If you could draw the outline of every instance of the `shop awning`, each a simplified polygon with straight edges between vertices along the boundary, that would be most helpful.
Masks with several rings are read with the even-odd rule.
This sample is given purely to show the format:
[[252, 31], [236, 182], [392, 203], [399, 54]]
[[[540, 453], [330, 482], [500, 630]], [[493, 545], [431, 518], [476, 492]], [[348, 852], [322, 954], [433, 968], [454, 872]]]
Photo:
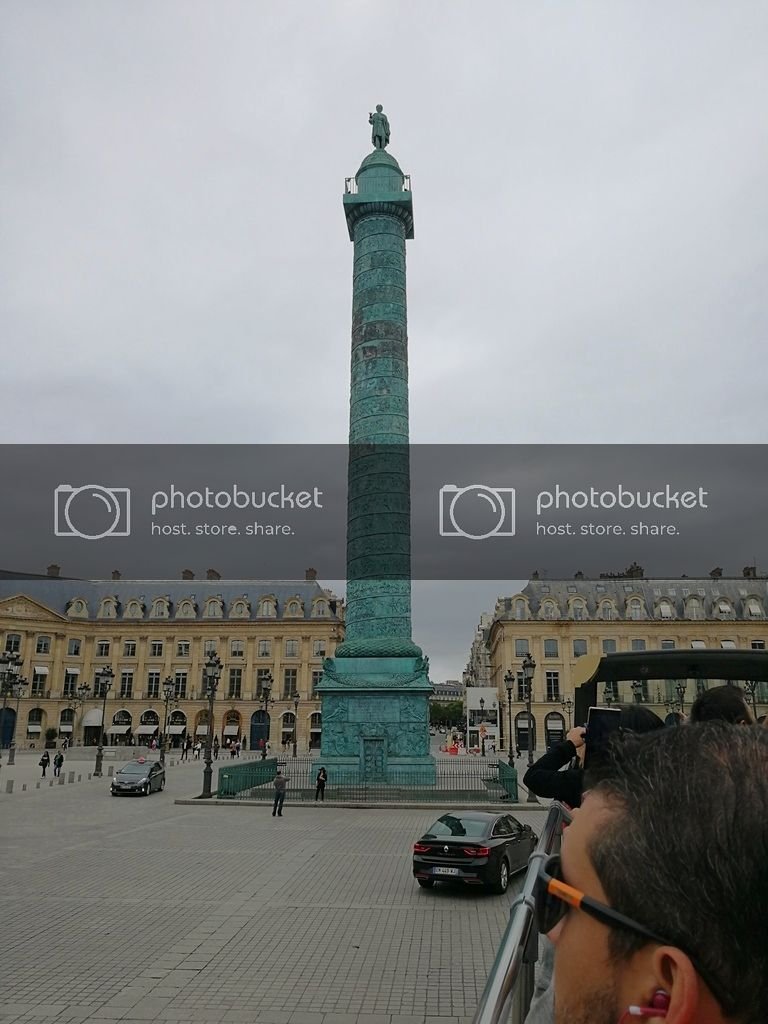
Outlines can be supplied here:
[[85, 713], [82, 722], [83, 727], [87, 727], [100, 726], [102, 723], [102, 708], [92, 708]]
[[108, 730], [109, 734], [121, 735], [125, 734], [129, 731], [130, 727], [129, 725], [116, 725], [112, 724]]
[[173, 724], [168, 727], [168, 735], [180, 735], [184, 733], [186, 729], [186, 725], [179, 725]]
[[34, 666], [34, 672], [39, 675], [47, 675], [49, 672], [49, 667], [45, 666]]
[[69, 733], [73, 732], [73, 725], [70, 723], [61, 723], [59, 726], [59, 733]]
[[150, 735], [157, 731], [159, 727], [159, 725], [145, 724], [139, 726], [136, 731], [136, 735]]
[[208, 735], [208, 725], [206, 724], [204, 725], [198, 725], [196, 731], [196, 735], [200, 736], [201, 735]]
[[66, 674], [71, 675], [80, 675], [80, 668], [78, 667], [66, 666], [65, 664], [64, 668]]
[[31, 723], [27, 725], [27, 732], [36, 734], [41, 732], [41, 725], [36, 723]]
[[239, 725], [225, 725], [223, 732], [224, 737], [225, 736], [239, 735]]

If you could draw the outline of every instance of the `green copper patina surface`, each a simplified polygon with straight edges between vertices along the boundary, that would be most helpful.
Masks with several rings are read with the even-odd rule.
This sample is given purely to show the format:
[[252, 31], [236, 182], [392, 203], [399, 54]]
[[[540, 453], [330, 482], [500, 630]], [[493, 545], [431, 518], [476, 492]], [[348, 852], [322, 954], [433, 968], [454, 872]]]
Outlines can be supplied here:
[[323, 698], [322, 759], [334, 769], [336, 779], [345, 771], [381, 781], [393, 768], [414, 770], [425, 783], [434, 779], [434, 763], [429, 756], [428, 697], [432, 689], [428, 676], [428, 662], [411, 637], [410, 525], [410, 490], [406, 266], [405, 241], [413, 237], [413, 200], [397, 160], [383, 148], [389, 143], [389, 123], [379, 104], [370, 116], [374, 149], [363, 161], [344, 199], [345, 219], [354, 248], [347, 532], [347, 591], [345, 640], [325, 663], [319, 690]]

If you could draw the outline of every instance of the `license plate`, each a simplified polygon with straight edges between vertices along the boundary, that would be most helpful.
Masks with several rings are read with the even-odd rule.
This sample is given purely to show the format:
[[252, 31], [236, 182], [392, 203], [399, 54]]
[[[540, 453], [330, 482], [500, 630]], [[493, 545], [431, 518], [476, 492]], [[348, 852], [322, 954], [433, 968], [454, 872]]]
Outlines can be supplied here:
[[433, 873], [436, 874], [452, 876], [459, 876], [459, 869], [450, 867], [433, 867]]

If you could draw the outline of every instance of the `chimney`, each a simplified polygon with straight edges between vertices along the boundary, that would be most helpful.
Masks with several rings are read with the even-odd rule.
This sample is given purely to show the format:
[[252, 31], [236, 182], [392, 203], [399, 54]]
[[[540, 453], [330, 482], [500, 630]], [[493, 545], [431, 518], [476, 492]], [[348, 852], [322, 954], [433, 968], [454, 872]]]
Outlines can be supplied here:
[[114, 569], [111, 574], [111, 578], [114, 582], [121, 579], [121, 571]]
[[60, 577], [60, 566], [54, 563], [47, 566], [46, 573], [48, 577]]
[[743, 578], [753, 579], [757, 578], [757, 571], [756, 566], [748, 566], [743, 568]]
[[713, 579], [719, 579], [723, 576], [723, 571], [721, 567], [716, 567], [709, 572], [709, 576]]
[[206, 576], [207, 580], [212, 581], [217, 581], [221, 579], [221, 574], [214, 569], [208, 569], [206, 572]]
[[189, 569], [183, 569], [181, 575], [182, 580], [189, 581], [194, 580], [195, 576], [193, 571]]
[[313, 568], [307, 568], [305, 571], [305, 581], [317, 581], [317, 571]]
[[584, 573], [581, 571], [577, 571], [574, 575], [574, 579], [579, 580], [583, 580], [584, 578]]
[[538, 570], [531, 572], [531, 580], [539, 580], [540, 576], [539, 572]]

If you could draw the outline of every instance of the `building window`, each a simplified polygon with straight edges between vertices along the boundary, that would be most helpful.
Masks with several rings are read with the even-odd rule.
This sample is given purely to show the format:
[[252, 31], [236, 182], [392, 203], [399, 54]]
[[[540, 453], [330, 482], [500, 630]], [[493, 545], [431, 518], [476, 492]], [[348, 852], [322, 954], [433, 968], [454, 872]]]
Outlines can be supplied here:
[[573, 639], [573, 654], [574, 658], [578, 658], [587, 654], [587, 641], [584, 639]]
[[558, 643], [557, 639], [544, 639], [544, 658], [559, 658], [559, 653]]
[[264, 683], [268, 681], [271, 675], [269, 668], [261, 668], [257, 670], [256, 676], [257, 694], [256, 692], [257, 699], [262, 699], [264, 694]]
[[559, 680], [559, 673], [556, 671], [546, 671], [546, 697], [547, 701], [557, 701], [560, 699]]
[[736, 644], [734, 640], [721, 640], [720, 645], [722, 649], [736, 649]]
[[283, 699], [293, 698], [297, 692], [297, 682], [298, 670], [294, 668], [288, 668], [284, 670], [283, 691]]
[[[35, 670], [33, 676], [30, 695], [33, 697], [44, 697], [47, 683], [47, 673], [41, 673]], [[66, 692], [64, 696], [68, 696]]]
[[233, 639], [230, 644], [230, 653], [233, 658], [243, 658], [245, 653], [245, 645], [243, 640], [239, 639]]
[[583, 603], [579, 601], [574, 603], [572, 606], [572, 615], [574, 620], [581, 621], [586, 618], [586, 609]]
[[223, 604], [221, 598], [211, 598], [206, 603], [204, 611], [204, 617], [213, 618], [223, 618]]
[[96, 699], [100, 699], [104, 697], [105, 692], [109, 692], [106, 689], [106, 681], [97, 673], [94, 683], [93, 696]]
[[699, 620], [703, 619], [703, 610], [701, 604], [698, 598], [692, 597], [687, 601], [686, 608], [686, 613], [688, 619], [695, 620]]
[[604, 602], [601, 606], [601, 618], [605, 621], [611, 621], [616, 618], [615, 607], [609, 602]]
[[705, 641], [701, 640], [691, 640], [691, 649], [705, 649], [706, 645]]
[[661, 639], [661, 650], [675, 650], [675, 640], [671, 639]]
[[183, 671], [176, 671], [174, 679], [174, 695], [176, 699], [184, 699], [187, 695], [187, 672]]
[[726, 601], [718, 601], [718, 611], [721, 617], [726, 618], [733, 618], [734, 614], [730, 604]]
[[616, 653], [617, 649], [617, 643], [615, 639], [602, 639], [602, 654], [611, 654]]
[[273, 599], [262, 599], [258, 604], [256, 613], [257, 617], [270, 618], [276, 617], [276, 605]]
[[299, 641], [295, 639], [285, 639], [285, 657], [298, 657], [299, 653]]
[[302, 614], [302, 610], [300, 602], [297, 600], [292, 600], [288, 602], [286, 609], [286, 615], [295, 617]]
[[637, 598], [630, 599], [628, 610], [629, 618], [633, 620], [639, 620], [643, 618], [643, 611], [642, 602]]
[[79, 639], [71, 638], [68, 642], [67, 654], [71, 656], [79, 656], [81, 652], [82, 641]]
[[523, 658], [529, 654], [529, 641], [526, 639], [515, 639], [515, 658]]
[[752, 640], [751, 643], [751, 650], [766, 650], [766, 645], [764, 640]]
[[547, 600], [542, 607], [543, 619], [553, 620], [557, 618], [557, 609], [553, 602]]
[[329, 606], [327, 601], [323, 600], [318, 600], [313, 603], [312, 608], [312, 617], [327, 617], [329, 613]]
[[136, 656], [136, 641], [124, 641], [123, 656], [127, 658], [132, 658]]
[[163, 653], [163, 641], [152, 641], [150, 647], [150, 657], [155, 658], [162, 657]]
[[48, 654], [50, 651], [50, 636], [38, 636], [36, 644], [35, 654]]
[[6, 635], [5, 649], [6, 653], [16, 653], [20, 652], [21, 640], [21, 635], [19, 634], [12, 633]]
[[156, 671], [152, 671], [148, 673], [147, 680], [147, 699], [158, 699], [160, 694], [160, 672]]
[[97, 641], [96, 648], [96, 658], [102, 658], [109, 657], [111, 646], [110, 641], [106, 640]]
[[163, 598], [157, 598], [153, 600], [150, 612], [150, 617], [155, 618], [169, 618], [169, 605], [167, 600]]
[[177, 657], [186, 658], [190, 657], [190, 641], [177, 641]]
[[271, 641], [267, 639], [262, 639], [258, 641], [257, 650], [257, 657], [271, 657]]
[[311, 678], [312, 696], [315, 697], [317, 696], [317, 688], [320, 683], [323, 674], [322, 670], [312, 670]]
[[649, 703], [648, 681], [644, 680], [635, 680], [632, 684], [633, 698], [636, 703]]
[[747, 609], [749, 617], [762, 617], [762, 608], [759, 602], [754, 599], [750, 599], [747, 603]]
[[326, 651], [326, 640], [313, 640], [312, 649], [312, 657], [325, 657]]
[[606, 703], [617, 702], [619, 698], [618, 687], [617, 681], [607, 681], [604, 685], [604, 700]]
[[217, 654], [217, 641], [214, 639], [206, 639], [203, 644], [203, 653], [205, 657], [215, 654]]
[[129, 602], [124, 618], [139, 618], [143, 617], [144, 609], [143, 605], [139, 602], [134, 600]]
[[129, 699], [132, 697], [133, 679], [133, 671], [125, 671], [121, 673], [120, 688], [120, 699]]
[[242, 696], [242, 668], [230, 668], [229, 673], [229, 686], [228, 697], [231, 699], [235, 698], [240, 699]]
[[527, 611], [526, 602], [522, 599], [515, 599], [514, 606], [514, 616], [516, 620], [523, 620], [527, 618]]
[[666, 601], [661, 601], [659, 604], [659, 614], [662, 619], [669, 619], [673, 618], [673, 610], [670, 602]]
[[636, 638], [631, 640], [631, 650], [634, 652], [641, 652], [646, 650], [646, 643], [645, 639], [640, 639]]
[[524, 676], [522, 671], [516, 673], [517, 697], [518, 702], [525, 702], [527, 698]]

